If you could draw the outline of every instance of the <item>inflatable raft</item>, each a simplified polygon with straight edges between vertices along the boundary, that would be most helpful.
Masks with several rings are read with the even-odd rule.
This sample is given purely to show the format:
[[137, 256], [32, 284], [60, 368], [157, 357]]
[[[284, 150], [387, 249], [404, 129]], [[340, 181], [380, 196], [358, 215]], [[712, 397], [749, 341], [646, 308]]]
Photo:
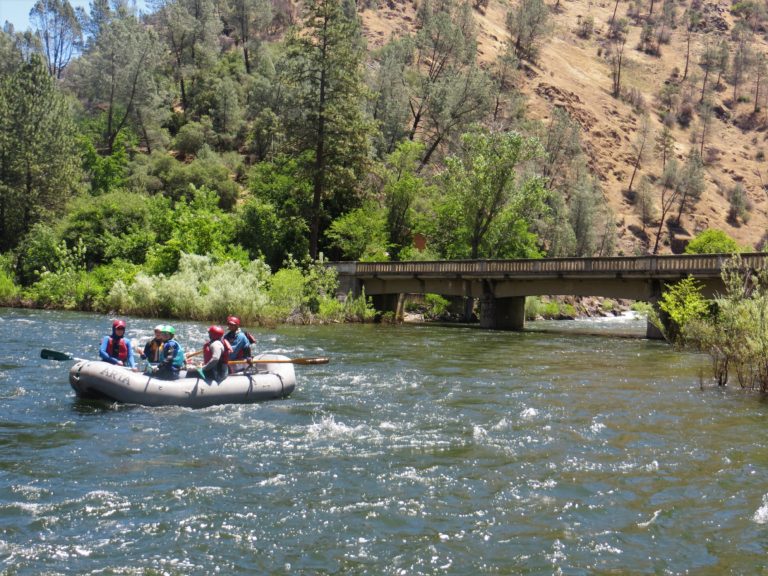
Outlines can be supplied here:
[[150, 406], [181, 406], [193, 408], [201, 408], [219, 404], [250, 403], [286, 397], [292, 393], [296, 384], [294, 367], [285, 356], [264, 354], [254, 358], [260, 360], [281, 360], [283, 363], [256, 363], [248, 368], [249, 372], [232, 374], [220, 382], [202, 379], [196, 371], [189, 370], [185, 377], [175, 380], [162, 380], [143, 373], [100, 361], [79, 360], [69, 371], [69, 382], [80, 398], [99, 399]]

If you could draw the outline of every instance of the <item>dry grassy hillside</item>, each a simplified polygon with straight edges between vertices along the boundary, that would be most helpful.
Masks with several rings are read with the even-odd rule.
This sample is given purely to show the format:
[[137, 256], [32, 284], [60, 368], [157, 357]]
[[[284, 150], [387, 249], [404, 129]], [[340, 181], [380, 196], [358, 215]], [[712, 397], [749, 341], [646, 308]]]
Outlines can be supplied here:
[[[562, 0], [553, 16], [556, 32], [542, 44], [540, 60], [526, 76], [523, 90], [528, 97], [530, 117], [547, 121], [554, 106], [564, 106], [583, 127], [583, 146], [589, 157], [589, 164], [602, 183], [606, 195], [616, 215], [619, 253], [631, 255], [646, 253], [649, 247], [640, 234], [640, 219], [625, 195], [635, 160], [632, 148], [640, 122], [638, 112], [628, 103], [612, 97], [610, 67], [605, 57], [605, 36], [615, 3], [611, 1]], [[762, 112], [753, 115], [753, 81], [748, 79], [740, 91], [751, 99], [730, 108], [731, 86], [714, 94], [714, 104], [720, 111], [713, 119], [705, 148], [706, 168], [706, 188], [693, 214], [684, 216], [675, 237], [684, 240], [708, 227], [720, 228], [741, 243], [754, 248], [761, 248], [768, 221], [768, 180], [766, 103], [762, 103]], [[626, 44], [622, 86], [640, 91], [650, 113], [655, 133], [662, 127], [659, 118], [654, 112], [657, 91], [671, 76], [675, 68], [682, 70], [685, 64], [685, 34], [682, 26], [673, 32], [670, 43], [661, 45], [661, 56], [650, 56], [637, 50], [641, 27], [632, 24]], [[370, 48], [381, 44], [391, 35], [413, 30], [415, 7], [404, 0], [364, 12], [363, 19]], [[507, 36], [504, 23], [508, 2], [491, 0], [485, 14], [475, 12], [480, 31], [479, 58], [488, 63], [496, 56]], [[689, 73], [700, 77], [699, 56], [705, 35], [721, 38], [733, 24], [728, 2], [704, 3], [709, 32], [696, 33], [693, 45]], [[748, 224], [728, 223], [728, 193], [738, 181], [744, 185], [752, 205]], [[682, 162], [689, 151], [692, 126], [684, 130], [677, 125], [673, 128], [677, 155]], [[661, 160], [652, 152], [636, 177], [635, 190], [640, 175], [660, 176]], [[590, 39], [582, 39], [576, 33], [580, 18], [594, 17], [595, 33]], [[664, 242], [659, 253], [669, 253], [680, 244]], [[766, 52], [765, 42], [756, 35], [755, 48]], [[618, 16], [624, 15], [628, 3], [620, 3]], [[649, 229], [652, 248], [656, 231]], [[660, 188], [653, 193], [660, 196]]]

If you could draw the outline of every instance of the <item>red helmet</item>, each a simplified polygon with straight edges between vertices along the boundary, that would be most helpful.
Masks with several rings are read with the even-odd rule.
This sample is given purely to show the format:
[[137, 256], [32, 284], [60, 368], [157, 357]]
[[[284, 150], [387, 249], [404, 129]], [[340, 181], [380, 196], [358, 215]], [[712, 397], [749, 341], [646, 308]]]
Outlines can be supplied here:
[[230, 316], [228, 317], [227, 318], [227, 324], [233, 324], [238, 326], [239, 327], [241, 323], [239, 318], [235, 316]]
[[218, 340], [224, 336], [224, 331], [221, 327], [213, 325], [208, 328], [208, 333], [209, 337], [213, 340]]
[[112, 329], [114, 330], [118, 328], [126, 328], [126, 322], [123, 320], [118, 319], [113, 321], [112, 325]]

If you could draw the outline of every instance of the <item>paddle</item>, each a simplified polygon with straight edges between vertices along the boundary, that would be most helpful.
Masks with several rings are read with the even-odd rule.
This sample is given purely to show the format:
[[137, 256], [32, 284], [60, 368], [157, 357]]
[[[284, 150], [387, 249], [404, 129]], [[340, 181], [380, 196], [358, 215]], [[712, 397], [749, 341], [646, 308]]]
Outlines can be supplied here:
[[42, 349], [40, 354], [41, 358], [49, 360], [63, 361], [74, 360], [81, 360], [73, 356], [72, 354], [61, 352], [46, 349]]
[[185, 355], [185, 359], [188, 359], [201, 354], [205, 351], [202, 349], [196, 351], [187, 353]]
[[228, 361], [228, 364], [239, 364], [272, 363], [288, 363], [306, 365], [325, 364], [329, 363], [329, 357], [309, 357], [307, 358], [283, 359], [261, 359], [239, 360]]

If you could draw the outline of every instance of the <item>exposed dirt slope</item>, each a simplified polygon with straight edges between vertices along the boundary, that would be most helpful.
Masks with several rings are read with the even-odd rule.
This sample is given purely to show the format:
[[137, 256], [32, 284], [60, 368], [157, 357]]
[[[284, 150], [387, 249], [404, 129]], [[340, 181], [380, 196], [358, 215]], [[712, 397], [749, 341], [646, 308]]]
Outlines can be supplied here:
[[[582, 126], [584, 147], [589, 157], [589, 164], [602, 183], [606, 195], [616, 215], [619, 253], [630, 255], [647, 253], [649, 239], [652, 248], [655, 230], [645, 242], [639, 235], [640, 221], [626, 193], [635, 157], [631, 149], [640, 123], [639, 113], [628, 103], [612, 97], [610, 68], [605, 56], [605, 36], [615, 2], [593, 2], [589, 0], [562, 0], [558, 12], [552, 11], [556, 31], [542, 46], [539, 62], [527, 76], [523, 90], [529, 98], [529, 117], [545, 120], [549, 118], [555, 105], [565, 107]], [[766, 148], [766, 102], [762, 102], [763, 111], [754, 116], [754, 83], [749, 79], [741, 88], [741, 93], [750, 99], [730, 109], [731, 85], [715, 94], [715, 106], [719, 112], [712, 121], [705, 149], [707, 187], [693, 214], [684, 216], [676, 236], [683, 239], [708, 227], [722, 229], [741, 243], [755, 248], [760, 247], [768, 221], [767, 185], [768, 175], [764, 152]], [[661, 45], [661, 56], [651, 56], [637, 50], [641, 27], [633, 24], [626, 45], [622, 86], [640, 91], [647, 105], [656, 133], [661, 127], [659, 116], [654, 112], [657, 93], [676, 68], [682, 72], [685, 65], [685, 34], [682, 26], [673, 31], [670, 44]], [[391, 36], [414, 30], [415, 7], [405, 0], [362, 13], [370, 48], [380, 45]], [[484, 63], [493, 60], [508, 36], [504, 24], [508, 3], [491, 0], [484, 14], [475, 12], [480, 31], [479, 57]], [[708, 31], [695, 34], [688, 78], [702, 76], [698, 62], [704, 38], [722, 38], [734, 26], [727, 2], [703, 4]], [[748, 223], [728, 223], [727, 216], [729, 207], [728, 194], [738, 181], [744, 185], [752, 205]], [[676, 154], [682, 162], [688, 153], [695, 122], [687, 130], [675, 125]], [[655, 153], [643, 163], [634, 185], [635, 190], [641, 173], [659, 177], [662, 163]], [[595, 20], [595, 34], [589, 39], [582, 39], [575, 33], [580, 20], [590, 15]], [[665, 242], [659, 252], [668, 253], [678, 244]], [[618, 16], [624, 16], [628, 3], [620, 3]], [[757, 40], [756, 49], [766, 52], [765, 42]]]

